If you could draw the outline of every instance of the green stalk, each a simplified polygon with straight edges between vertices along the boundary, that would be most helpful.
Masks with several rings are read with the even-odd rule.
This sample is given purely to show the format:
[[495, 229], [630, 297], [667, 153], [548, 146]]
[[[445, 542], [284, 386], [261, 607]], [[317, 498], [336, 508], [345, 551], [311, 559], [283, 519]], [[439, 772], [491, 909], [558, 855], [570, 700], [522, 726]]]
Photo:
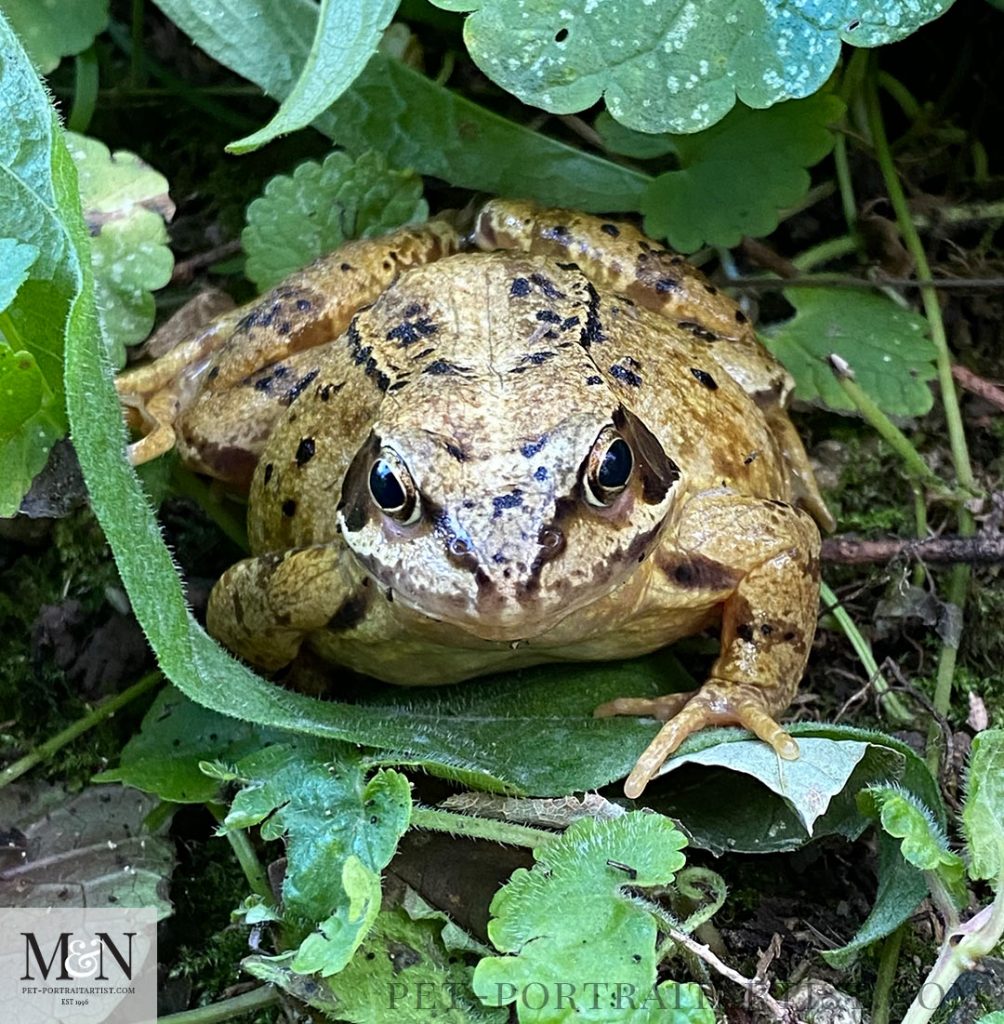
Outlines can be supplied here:
[[144, 6], [145, 0], [132, 0], [131, 25], [131, 46], [129, 79], [131, 89], [142, 88], [146, 83], [146, 74], [144, 56]]
[[[938, 376], [949, 441], [957, 482], [964, 491], [975, 491], [975, 480], [970, 461], [956, 388], [951, 372], [951, 357], [936, 290], [927, 284], [919, 289], [936, 352]], [[872, 55], [865, 97], [867, 118], [875, 152], [905, 245], [915, 264], [917, 276], [922, 280], [931, 280], [931, 273], [925, 250], [911, 218], [906, 199], [896, 172], [882, 117], [877, 84], [876, 65]], [[958, 651], [958, 638], [955, 642], [943, 644], [939, 659], [933, 703], [937, 715], [946, 716], [951, 703], [951, 692]], [[969, 566], [961, 564], [954, 567], [949, 576], [948, 600], [959, 608], [960, 619], [964, 609], [970, 576]], [[933, 721], [927, 736], [927, 763], [935, 772], [940, 761], [939, 730]], [[961, 505], [957, 511], [959, 536], [966, 537], [975, 535], [975, 519], [969, 510]]]
[[[275, 907], [275, 899], [265, 870], [258, 858], [245, 829], [231, 828], [224, 832], [239, 863], [252, 891], [260, 897], [267, 906]], [[226, 815], [226, 806], [209, 802], [207, 807], [218, 823], [222, 824]]]
[[223, 1000], [208, 1006], [164, 1016], [158, 1017], [158, 1024], [221, 1024], [234, 1018], [266, 1008], [278, 1002], [280, 992], [270, 985], [265, 985], [241, 995]]
[[872, 1024], [888, 1024], [890, 1018], [891, 1002], [891, 991], [895, 981], [905, 925], [901, 925], [885, 939], [882, 945], [871, 1010]]
[[83, 134], [87, 131], [95, 111], [99, 89], [99, 66], [95, 46], [92, 45], [75, 57], [75, 83], [72, 106], [67, 121], [68, 130]]
[[546, 844], [554, 838], [556, 834], [529, 827], [420, 806], [412, 809], [411, 826], [424, 829], [447, 832], [453, 835], [484, 839], [507, 844], [533, 848]]
[[0, 772], [0, 788], [4, 787], [51, 757], [61, 749], [86, 732], [153, 688], [163, 677], [159, 671], [153, 671], [125, 690], [106, 700], [97, 707], [39, 746], [35, 750], [14, 762]]

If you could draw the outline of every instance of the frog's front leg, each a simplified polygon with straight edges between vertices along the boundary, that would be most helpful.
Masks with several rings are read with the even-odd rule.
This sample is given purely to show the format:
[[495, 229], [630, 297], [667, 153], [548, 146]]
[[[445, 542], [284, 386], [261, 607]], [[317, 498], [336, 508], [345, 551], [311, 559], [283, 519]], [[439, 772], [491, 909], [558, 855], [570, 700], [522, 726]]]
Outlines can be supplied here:
[[597, 708], [596, 715], [651, 715], [667, 722], [637, 762], [625, 784], [625, 794], [637, 798], [665, 761], [687, 736], [710, 725], [735, 724], [745, 726], [787, 760], [798, 758], [798, 745], [774, 719], [789, 705], [805, 667], [816, 626], [819, 588], [819, 531], [808, 515], [784, 502], [710, 492], [691, 499], [683, 511], [679, 528], [655, 557], [660, 574], [652, 600], [659, 602], [659, 587], [664, 589], [667, 608], [685, 598], [692, 606], [705, 600], [722, 605], [721, 652], [704, 684], [695, 693], [651, 699], [620, 698]]
[[370, 581], [358, 579], [358, 570], [353, 571], [344, 545], [340, 539], [328, 544], [248, 558], [232, 566], [220, 579], [211, 593], [207, 613], [208, 631], [230, 650], [259, 669], [273, 671], [285, 666], [295, 658], [305, 637], [351, 611], [360, 598], [358, 590]]

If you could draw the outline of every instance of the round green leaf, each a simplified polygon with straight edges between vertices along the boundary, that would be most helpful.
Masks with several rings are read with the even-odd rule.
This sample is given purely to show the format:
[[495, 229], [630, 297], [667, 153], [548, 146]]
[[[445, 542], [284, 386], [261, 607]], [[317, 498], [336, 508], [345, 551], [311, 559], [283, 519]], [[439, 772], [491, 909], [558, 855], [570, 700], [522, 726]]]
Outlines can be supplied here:
[[75, 0], [59, 3], [54, 0], [1, 0], [0, 9], [18, 36], [33, 62], [42, 74], [47, 74], [56, 68], [62, 57], [79, 53], [91, 45], [96, 35], [103, 31], [108, 23], [109, 0]]
[[837, 63], [842, 40], [860, 46], [874, 46], [902, 38], [947, 10], [953, 0], [888, 0], [880, 5], [856, 0], [823, 0], [794, 4], [760, 0], [668, 0], [664, 2], [625, 0], [540, 0], [531, 4], [500, 0], [432, 0], [440, 7], [473, 12], [465, 24], [465, 40], [475, 61], [489, 77], [527, 103], [562, 115], [586, 109], [603, 97], [612, 116], [629, 127], [646, 132], [697, 132], [716, 122], [730, 110], [737, 97], [751, 107], [763, 108], [787, 99], [809, 96], [823, 85]]

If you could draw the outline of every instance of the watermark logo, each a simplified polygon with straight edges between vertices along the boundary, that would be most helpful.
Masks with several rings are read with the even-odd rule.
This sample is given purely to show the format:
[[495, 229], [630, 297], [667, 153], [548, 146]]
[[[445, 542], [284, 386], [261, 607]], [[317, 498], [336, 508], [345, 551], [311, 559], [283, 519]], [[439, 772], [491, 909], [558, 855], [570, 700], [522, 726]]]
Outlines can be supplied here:
[[12, 1011], [10, 1019], [41, 1024], [142, 1024], [156, 1021], [156, 911], [151, 908], [88, 909], [84, 908], [36, 909], [0, 909], [0, 1003]]

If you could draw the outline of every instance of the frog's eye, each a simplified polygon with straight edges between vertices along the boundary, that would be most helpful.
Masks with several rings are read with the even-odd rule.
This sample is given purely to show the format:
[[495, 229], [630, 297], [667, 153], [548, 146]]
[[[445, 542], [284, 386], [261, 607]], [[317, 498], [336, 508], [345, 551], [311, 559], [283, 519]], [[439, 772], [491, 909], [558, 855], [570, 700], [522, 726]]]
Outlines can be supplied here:
[[410, 525], [417, 521], [420, 515], [420, 509], [416, 487], [410, 473], [402, 460], [392, 449], [384, 448], [372, 465], [369, 476], [369, 489], [374, 502], [383, 512], [395, 520], [405, 525]]
[[583, 479], [584, 496], [590, 504], [601, 507], [609, 506], [625, 488], [633, 470], [634, 460], [630, 445], [613, 428], [607, 427], [602, 431], [594, 444], [590, 454]]

